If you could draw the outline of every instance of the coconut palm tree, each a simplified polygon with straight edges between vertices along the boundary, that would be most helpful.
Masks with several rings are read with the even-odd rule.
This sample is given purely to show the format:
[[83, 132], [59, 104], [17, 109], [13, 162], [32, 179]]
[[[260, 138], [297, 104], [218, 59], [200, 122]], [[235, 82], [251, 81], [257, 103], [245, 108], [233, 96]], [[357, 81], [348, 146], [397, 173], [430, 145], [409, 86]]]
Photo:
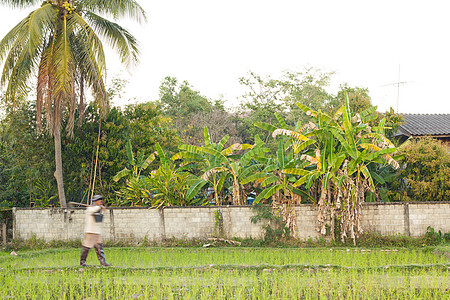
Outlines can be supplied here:
[[[101, 38], [109, 44], [119, 55], [125, 65], [135, 64], [139, 53], [136, 38], [118, 24], [103, 18], [102, 14], [118, 19], [125, 17], [129, 17], [139, 22], [145, 21], [145, 12], [135, 0], [51, 0], [47, 1], [37, 0], [0, 0], [0, 4], [8, 5], [14, 8], [35, 8], [37, 4], [41, 4], [7, 33], [0, 43], [0, 63], [3, 63], [3, 70], [0, 81], [0, 86], [4, 88], [6, 101], [14, 104], [17, 99], [26, 97], [31, 81], [37, 77], [36, 91], [37, 123], [39, 129], [45, 116], [47, 130], [54, 137], [55, 147], [55, 176], [57, 180], [59, 200], [62, 207], [66, 206], [63, 181], [61, 151], [61, 126], [63, 118], [68, 117], [67, 129], [70, 135], [74, 126], [75, 113], [77, 106], [77, 93], [83, 95], [85, 87], [91, 90], [94, 99], [101, 108], [105, 108], [107, 103], [104, 81], [106, 69], [104, 52]], [[85, 105], [81, 102], [80, 108]]]

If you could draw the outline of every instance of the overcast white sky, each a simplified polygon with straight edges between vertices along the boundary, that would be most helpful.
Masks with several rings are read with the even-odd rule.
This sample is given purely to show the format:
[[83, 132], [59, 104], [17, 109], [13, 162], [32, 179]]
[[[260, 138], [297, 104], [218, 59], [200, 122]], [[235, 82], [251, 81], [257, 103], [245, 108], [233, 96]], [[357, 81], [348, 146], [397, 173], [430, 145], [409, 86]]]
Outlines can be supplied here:
[[[382, 111], [397, 106], [397, 87], [384, 85], [399, 82], [399, 65], [401, 66], [400, 81], [408, 82], [400, 88], [399, 111], [405, 113], [450, 113], [450, 94], [448, 90], [450, 78], [450, 44], [449, 40], [450, 22], [448, 1], [382, 0], [373, 1], [327, 0], [306, 1], [302, 0], [229, 0], [225, 1], [207, 0], [170, 0], [160, 1], [138, 0], [148, 14], [148, 23], [138, 26], [122, 21], [141, 42], [141, 63], [135, 68], [127, 72], [122, 69], [115, 57], [108, 57], [109, 79], [118, 75], [129, 80], [128, 97], [135, 97], [140, 101], [157, 99], [159, 85], [165, 76], [176, 76], [180, 81], [186, 80], [204, 95], [210, 98], [224, 97], [230, 105], [238, 103], [237, 99], [245, 90], [238, 84], [238, 78], [244, 76], [251, 70], [262, 75], [279, 76], [283, 70], [302, 70], [305, 65], [336, 73], [329, 91], [336, 94], [338, 84], [347, 83], [351, 86], [367, 87], [374, 103]], [[0, 5], [0, 34], [2, 38], [28, 11], [13, 10]]]

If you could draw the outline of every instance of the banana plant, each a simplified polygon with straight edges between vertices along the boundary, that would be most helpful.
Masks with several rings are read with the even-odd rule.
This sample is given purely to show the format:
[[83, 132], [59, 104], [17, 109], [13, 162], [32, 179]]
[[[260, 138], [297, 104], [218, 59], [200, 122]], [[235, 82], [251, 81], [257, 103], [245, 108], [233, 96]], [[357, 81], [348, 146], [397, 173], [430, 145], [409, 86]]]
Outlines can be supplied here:
[[[270, 150], [260, 147], [262, 141], [254, 145], [236, 143], [226, 148], [224, 146], [230, 137], [227, 135], [222, 138], [220, 142], [216, 144], [211, 142], [208, 129], [204, 127], [204, 136], [205, 146], [183, 145], [179, 146], [180, 152], [173, 156], [172, 160], [183, 159], [182, 165], [188, 169], [197, 169], [201, 171], [198, 176], [198, 180], [193, 183], [187, 193], [187, 199], [193, 199], [205, 185], [209, 183], [213, 187], [215, 202], [218, 206], [223, 202], [219, 199], [219, 195], [223, 189], [228, 177], [231, 177], [233, 200], [233, 204], [238, 205], [245, 204], [241, 193], [241, 187], [239, 182], [241, 174], [250, 171], [246, 168], [253, 157]], [[236, 151], [248, 150], [244, 155], [237, 155]]]
[[[263, 161], [264, 169], [260, 172], [254, 174], [243, 180], [243, 183], [254, 181], [258, 181], [263, 189], [261, 193], [256, 197], [254, 202], [258, 203], [264, 199], [271, 199], [273, 213], [282, 215], [284, 225], [291, 233], [295, 234], [296, 230], [296, 216], [293, 208], [293, 204], [300, 204], [302, 197], [311, 198], [309, 194], [294, 186], [298, 172], [304, 168], [307, 163], [301, 160], [301, 154], [305, 152], [315, 141], [310, 139], [302, 134], [299, 130], [300, 122], [294, 130], [290, 130], [283, 119], [276, 112], [275, 115], [279, 123], [280, 128], [270, 124], [258, 122], [254, 124], [258, 127], [272, 132], [273, 139], [281, 135], [285, 137], [278, 142], [278, 148], [276, 158], [268, 158]], [[291, 174], [291, 170], [295, 170], [295, 174]]]
[[117, 173], [113, 178], [116, 183], [123, 178], [126, 178], [125, 186], [116, 192], [118, 196], [120, 206], [152, 206], [152, 195], [148, 190], [145, 180], [145, 176], [141, 175], [142, 171], [147, 169], [151, 163], [156, 159], [157, 152], [152, 153], [148, 157], [144, 159], [146, 153], [138, 151], [136, 159], [133, 151], [131, 142], [129, 139], [125, 146], [127, 155], [129, 168], [126, 167]]
[[[167, 156], [158, 143], [156, 143], [156, 152], [151, 155], [152, 160], [147, 160], [149, 163], [154, 160], [156, 156], [159, 157], [159, 167], [151, 172], [147, 177], [138, 174], [140, 173], [135, 171], [135, 176], [128, 180], [125, 187], [121, 189], [118, 193], [122, 205], [137, 206], [149, 206], [158, 208], [162, 206], [178, 206], [201, 205], [207, 204], [203, 201], [199, 201], [186, 198], [186, 193], [193, 179], [192, 175], [177, 167], [174, 164]], [[125, 173], [130, 175], [130, 172]]]
[[193, 179], [191, 174], [182, 170], [182, 169], [176, 167], [170, 159], [164, 152], [157, 142], [156, 147], [160, 163], [159, 168], [151, 173], [145, 180], [149, 187], [148, 189], [152, 196], [152, 207], [171, 206], [177, 206], [200, 205], [207, 204], [204, 202], [196, 202], [194, 203], [186, 197], [188, 188]]
[[[361, 214], [361, 205], [364, 200], [366, 191], [375, 189], [373, 178], [367, 166], [374, 163], [388, 164], [398, 169], [398, 162], [390, 155], [396, 151], [392, 143], [383, 135], [384, 125], [383, 119], [374, 132], [367, 122], [374, 119], [373, 114], [376, 108], [371, 108], [359, 114], [352, 115], [349, 108], [348, 96], [346, 96], [344, 105], [333, 115], [329, 115], [320, 111], [315, 111], [297, 102], [298, 107], [310, 117], [312, 121], [300, 128], [300, 123], [295, 130], [290, 130], [280, 122], [281, 128], [264, 126], [273, 132], [273, 136], [282, 135], [289, 137], [295, 154], [306, 163], [296, 164], [283, 169], [283, 173], [297, 176], [297, 180], [293, 183], [293, 187], [303, 186], [310, 190], [314, 183], [318, 188], [320, 196], [317, 200], [319, 208], [318, 217], [318, 229], [323, 234], [330, 232], [334, 238], [335, 221], [338, 221], [342, 241], [349, 237], [356, 243], [356, 238], [362, 231], [360, 224]], [[331, 223], [331, 228], [326, 225]]]
[[118, 182], [121, 178], [128, 177], [127, 180], [136, 180], [138, 181], [141, 177], [141, 172], [146, 169], [147, 169], [150, 164], [155, 160], [155, 156], [156, 152], [152, 153], [148, 157], [144, 159], [145, 152], [139, 152], [137, 159], [135, 159], [132, 147], [131, 141], [129, 139], [126, 144], [126, 151], [128, 159], [128, 164], [132, 167], [130, 168], [126, 167], [122, 170], [117, 173], [113, 178], [114, 182]]
[[295, 159], [293, 152], [287, 152], [286, 149], [285, 141], [281, 140], [278, 143], [277, 158], [264, 158], [260, 159], [261, 165], [265, 167], [259, 172], [253, 174], [241, 180], [241, 183], [244, 184], [255, 181], [259, 181], [261, 186], [263, 189], [261, 193], [255, 198], [255, 203], [257, 204], [264, 199], [268, 199], [275, 195], [276, 195], [276, 201], [282, 203], [300, 203], [300, 198], [294, 195], [307, 196], [304, 192], [293, 187], [293, 183], [295, 182], [295, 177], [286, 172], [285, 171], [295, 167], [299, 164], [303, 164], [299, 159]]
[[314, 129], [304, 135], [313, 137], [317, 140], [315, 156], [303, 156], [309, 163], [316, 166], [315, 170], [306, 172], [294, 185], [305, 184], [309, 188], [312, 180], [319, 180], [320, 191], [318, 221], [318, 228], [322, 234], [327, 234], [327, 224], [331, 224], [330, 232], [334, 236], [335, 222], [338, 221], [342, 241], [350, 237], [356, 245], [356, 239], [362, 231], [361, 224], [361, 218], [362, 204], [365, 200], [365, 192], [375, 190], [373, 178], [368, 168], [369, 164], [377, 163], [382, 164], [390, 164], [393, 168], [398, 168], [398, 162], [390, 155], [397, 151], [392, 143], [383, 135], [384, 120], [382, 120], [374, 132], [367, 122], [373, 118], [372, 114], [376, 108], [371, 108], [359, 114], [351, 115], [347, 94], [345, 100], [345, 105], [339, 109], [337, 113], [331, 117], [319, 111], [314, 111], [300, 104], [297, 104], [304, 112], [313, 116], [318, 129]]

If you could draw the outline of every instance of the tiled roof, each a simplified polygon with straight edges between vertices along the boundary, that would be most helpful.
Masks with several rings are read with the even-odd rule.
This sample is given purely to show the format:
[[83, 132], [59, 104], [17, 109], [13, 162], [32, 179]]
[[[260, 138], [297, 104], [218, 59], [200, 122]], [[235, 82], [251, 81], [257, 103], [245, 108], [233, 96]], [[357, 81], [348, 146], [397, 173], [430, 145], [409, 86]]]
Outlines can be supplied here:
[[400, 126], [400, 132], [407, 135], [412, 136], [435, 135], [450, 135], [450, 114], [402, 114], [405, 120], [404, 124]]

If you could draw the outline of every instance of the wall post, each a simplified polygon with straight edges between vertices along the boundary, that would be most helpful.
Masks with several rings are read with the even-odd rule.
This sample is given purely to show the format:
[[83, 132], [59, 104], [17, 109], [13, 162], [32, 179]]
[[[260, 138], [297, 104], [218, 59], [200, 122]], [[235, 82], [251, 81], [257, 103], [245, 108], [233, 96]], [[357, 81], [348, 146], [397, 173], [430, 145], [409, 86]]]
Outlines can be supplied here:
[[2, 237], [3, 245], [6, 245], [7, 241], [7, 224], [5, 219], [2, 223]]
[[162, 207], [158, 209], [160, 218], [159, 217], [160, 222], [161, 234], [161, 240], [164, 240], [166, 237], [165, 219], [164, 214], [164, 207]]
[[411, 236], [410, 225], [409, 209], [409, 205], [410, 204], [406, 203], [404, 205], [404, 223], [405, 233], [407, 236]]

